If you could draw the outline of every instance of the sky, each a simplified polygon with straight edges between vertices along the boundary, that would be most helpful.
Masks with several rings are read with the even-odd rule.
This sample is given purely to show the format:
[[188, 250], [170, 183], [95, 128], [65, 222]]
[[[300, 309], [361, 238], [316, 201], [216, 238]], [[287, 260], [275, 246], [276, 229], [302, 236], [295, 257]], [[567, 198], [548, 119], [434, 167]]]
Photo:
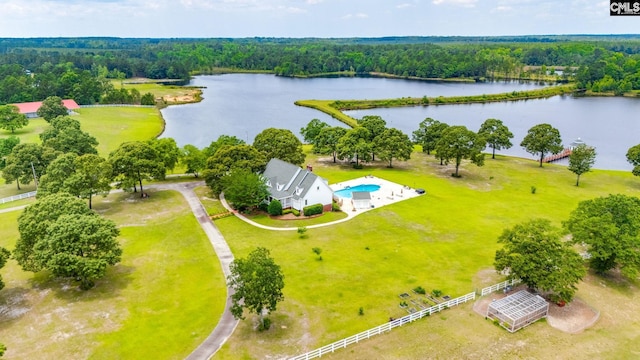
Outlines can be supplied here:
[[104, 36], [145, 38], [280, 37], [294, 38], [313, 37], [452, 36], [543, 35], [551, 34], [640, 34], [640, 16], [609, 16], [609, 0], [413, 0], [0, 0], [0, 37], [69, 37]]

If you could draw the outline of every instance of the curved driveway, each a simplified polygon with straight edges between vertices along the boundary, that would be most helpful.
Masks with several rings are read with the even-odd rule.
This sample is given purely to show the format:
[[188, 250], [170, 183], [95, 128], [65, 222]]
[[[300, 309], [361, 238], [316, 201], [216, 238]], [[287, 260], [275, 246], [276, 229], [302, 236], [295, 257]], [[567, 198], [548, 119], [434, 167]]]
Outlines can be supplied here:
[[[208, 237], [218, 257], [222, 267], [225, 278], [230, 274], [229, 266], [234, 259], [233, 255], [228, 245], [219, 231], [212, 222], [203, 206], [199, 200], [193, 189], [198, 186], [204, 185], [203, 181], [183, 183], [146, 185], [147, 188], [153, 188], [161, 190], [174, 190], [180, 192], [186, 199], [194, 215]], [[193, 360], [208, 359], [214, 355], [232, 334], [236, 327], [239, 321], [234, 318], [228, 309], [231, 307], [231, 296], [233, 292], [232, 288], [227, 287], [227, 295], [225, 309], [218, 323], [214, 329], [201, 345], [196, 348], [186, 359]]]

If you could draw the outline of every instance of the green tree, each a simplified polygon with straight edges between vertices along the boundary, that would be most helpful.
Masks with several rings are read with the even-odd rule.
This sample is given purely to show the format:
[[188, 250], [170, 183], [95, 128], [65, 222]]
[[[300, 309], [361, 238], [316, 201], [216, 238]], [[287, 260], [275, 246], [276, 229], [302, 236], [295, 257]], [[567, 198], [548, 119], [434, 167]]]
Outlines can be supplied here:
[[61, 155], [57, 158], [48, 166], [46, 175], [42, 176], [38, 193], [38, 197], [63, 191], [81, 198], [89, 199], [89, 208], [92, 208], [92, 196], [99, 194], [106, 196], [109, 192], [111, 188], [112, 170], [111, 164], [103, 158], [94, 154], [86, 154], [79, 157], [73, 153], [69, 153]]
[[358, 120], [358, 125], [366, 128], [369, 132], [369, 136], [368, 141], [371, 145], [371, 157], [372, 161], [375, 161], [375, 155], [377, 151], [375, 144], [375, 140], [385, 131], [386, 127], [386, 121], [379, 116], [371, 115], [363, 116], [363, 118]]
[[313, 145], [313, 149], [314, 153], [332, 155], [333, 157], [333, 162], [336, 163], [337, 152], [337, 148], [339, 140], [347, 133], [347, 129], [339, 126], [333, 127], [323, 128], [316, 137]]
[[224, 187], [221, 181], [222, 178], [233, 170], [238, 169], [244, 169], [256, 173], [261, 173], [265, 169], [267, 161], [264, 154], [252, 146], [244, 144], [242, 145], [236, 145], [232, 146], [228, 145], [221, 148], [212, 156], [207, 159], [206, 169], [202, 173], [206, 183], [212, 190], [213, 194], [218, 194], [222, 191]]
[[572, 211], [568, 220], [562, 224], [571, 232], [574, 243], [586, 244], [590, 255], [590, 266], [598, 273], [602, 274], [614, 268], [619, 268], [624, 275], [632, 278], [636, 277], [640, 269], [640, 198], [617, 194], [606, 196], [580, 202], [576, 209]]
[[483, 138], [472, 131], [468, 130], [465, 126], [450, 126], [443, 131], [436, 145], [436, 152], [447, 165], [452, 160], [455, 160], [455, 170], [454, 177], [459, 177], [459, 167], [463, 159], [468, 159], [478, 166], [484, 165], [484, 155], [482, 152], [486, 144]]
[[56, 277], [73, 278], [80, 282], [81, 289], [86, 290], [94, 286], [95, 280], [102, 278], [106, 273], [107, 266], [114, 265], [120, 261], [122, 252], [117, 239], [119, 231], [114, 222], [93, 213], [91, 214], [75, 215], [63, 214], [47, 228], [47, 234], [36, 242], [34, 246], [34, 257], [43, 269], [49, 269]]
[[6, 138], [0, 138], [0, 170], [4, 169], [6, 165], [6, 160], [7, 156], [11, 153], [14, 147], [20, 143], [20, 139], [13, 135]]
[[6, 164], [3, 170], [2, 175], [7, 183], [15, 181], [19, 190], [21, 184], [28, 184], [36, 178], [46, 173], [46, 168], [60, 153], [48, 147], [33, 143], [23, 143], [15, 146], [6, 158]]
[[50, 122], [51, 126], [43, 131], [39, 136], [42, 141], [43, 145], [64, 153], [72, 152], [78, 155], [91, 154], [97, 154], [96, 146], [99, 144], [96, 138], [81, 130], [81, 126], [79, 121], [67, 116], [55, 117]]
[[[5, 266], [7, 261], [10, 257], [11, 253], [6, 249], [2, 247], [0, 247], [0, 269], [1, 269]], [[4, 288], [5, 285], [3, 281], [2, 282], [2, 278], [0, 275], [0, 289]]]
[[572, 172], [577, 175], [576, 186], [579, 186], [579, 181], [581, 175], [590, 171], [595, 162], [596, 154], [595, 149], [584, 144], [580, 144], [572, 149], [572, 151], [569, 157], [569, 161], [568, 170]]
[[59, 116], [64, 116], [68, 115], [68, 109], [64, 105], [61, 98], [56, 96], [52, 96], [45, 99], [40, 107], [37, 111], [37, 115], [41, 117], [46, 121], [49, 122]]
[[427, 152], [429, 154], [436, 149], [436, 145], [438, 141], [442, 135], [442, 133], [449, 125], [433, 119], [431, 118], [427, 118], [419, 124], [419, 129], [413, 132], [413, 136], [412, 137], [414, 142], [422, 146], [423, 152]]
[[303, 137], [303, 138], [306, 143], [315, 145], [315, 139], [319, 134], [322, 129], [331, 127], [330, 125], [318, 119], [312, 119], [307, 125], [307, 126], [300, 129], [300, 133]]
[[529, 153], [535, 156], [539, 153], [540, 157], [539, 162], [541, 168], [542, 166], [544, 157], [548, 153], [556, 154], [563, 150], [561, 137], [560, 136], [560, 132], [555, 128], [548, 124], [542, 124], [536, 125], [529, 129], [527, 134], [524, 138], [520, 145]]
[[403, 161], [409, 160], [413, 149], [413, 144], [407, 135], [395, 128], [386, 128], [379, 136], [375, 138], [373, 146], [376, 148], [380, 159], [389, 163], [388, 167], [392, 169], [392, 160], [395, 159]]
[[49, 227], [62, 215], [69, 215], [78, 216], [82, 215], [93, 214], [93, 212], [85, 205], [83, 201], [74, 196], [67, 193], [61, 192], [38, 199], [34, 204], [26, 208], [20, 215], [18, 219], [18, 228], [20, 236], [16, 243], [13, 253], [14, 258], [25, 271], [39, 272], [43, 269], [42, 264], [34, 259], [34, 247], [36, 243], [47, 236]]
[[487, 143], [492, 149], [492, 159], [495, 159], [495, 154], [496, 150], [504, 149], [508, 149], [513, 146], [510, 141], [514, 136], [509, 130], [507, 126], [500, 120], [491, 118], [484, 121], [477, 133], [484, 138]]
[[571, 301], [577, 289], [576, 285], [582, 280], [586, 273], [582, 258], [568, 243], [562, 241], [559, 229], [553, 228], [547, 219], [535, 219], [515, 226], [510, 229], [506, 229], [499, 238], [498, 242], [504, 245], [502, 249], [496, 251], [494, 266], [498, 272], [508, 270], [510, 279], [519, 278], [530, 288], [553, 293], [557, 300]]
[[241, 211], [256, 207], [270, 195], [264, 180], [260, 175], [243, 168], [236, 168], [222, 178], [221, 180], [225, 197], [232, 205], [235, 208]]
[[148, 141], [152, 148], [156, 150], [166, 170], [173, 170], [178, 162], [180, 155], [180, 150], [177, 145], [176, 141], [172, 138], [162, 138], [160, 139], [153, 139]]
[[233, 146], [238, 145], [242, 145], [247, 144], [242, 140], [234, 136], [222, 135], [215, 141], [211, 142], [209, 146], [203, 149], [203, 154], [204, 152], [206, 158], [213, 156], [216, 152], [216, 151], [226, 145]]
[[370, 141], [370, 131], [363, 127], [357, 127], [347, 131], [343, 137], [338, 141], [337, 148], [337, 154], [339, 159], [352, 159], [355, 155], [355, 167], [360, 167], [359, 161], [371, 161], [372, 145]]
[[155, 105], [155, 98], [153, 94], [151, 93], [146, 93], [140, 97], [140, 104], [143, 105]]
[[305, 155], [302, 149], [302, 143], [290, 130], [284, 129], [269, 128], [264, 130], [256, 136], [253, 145], [257, 150], [265, 154], [266, 159], [269, 160], [275, 158], [300, 166], [305, 161]]
[[140, 187], [140, 196], [145, 197], [142, 184], [143, 180], [157, 179], [161, 180], [165, 178], [165, 168], [161, 158], [157, 151], [146, 142], [128, 142], [120, 145], [117, 149], [110, 153], [109, 160], [113, 170], [113, 176], [116, 182], [118, 188], [128, 189], [133, 188], [136, 193], [136, 182]]
[[234, 290], [232, 297], [232, 303], [231, 312], [236, 319], [244, 319], [243, 313], [245, 308], [250, 312], [257, 314], [260, 318], [260, 329], [267, 329], [270, 322], [266, 322], [263, 314], [266, 309], [267, 315], [276, 310], [278, 302], [284, 300], [284, 296], [282, 292], [284, 285], [284, 276], [280, 268], [270, 256], [270, 252], [266, 248], [258, 247], [249, 254], [247, 258], [240, 258], [233, 261], [230, 266], [231, 273], [228, 277], [228, 283]]
[[199, 149], [195, 146], [190, 144], [186, 144], [181, 150], [181, 154], [179, 160], [182, 165], [186, 167], [186, 173], [194, 174], [195, 177], [198, 178], [201, 171], [206, 168], [206, 158], [204, 152]]
[[630, 164], [634, 166], [632, 170], [633, 175], [638, 176], [640, 176], [640, 144], [632, 147], [628, 149], [626, 156], [627, 160]]
[[18, 107], [11, 105], [0, 106], [0, 129], [10, 130], [13, 134], [17, 128], [19, 129], [28, 125], [28, 120], [26, 115], [20, 113]]

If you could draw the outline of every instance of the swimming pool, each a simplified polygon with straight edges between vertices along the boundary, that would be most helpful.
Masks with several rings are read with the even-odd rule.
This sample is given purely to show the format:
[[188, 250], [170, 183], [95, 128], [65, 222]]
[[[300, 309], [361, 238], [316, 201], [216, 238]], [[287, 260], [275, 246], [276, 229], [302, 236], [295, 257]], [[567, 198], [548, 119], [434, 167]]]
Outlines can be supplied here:
[[362, 184], [355, 186], [351, 187], [347, 187], [343, 189], [334, 192], [335, 195], [342, 198], [350, 198], [352, 197], [352, 193], [353, 191], [360, 192], [358, 191], [367, 192], [372, 192], [376, 191], [380, 189], [380, 185], [370, 184]]

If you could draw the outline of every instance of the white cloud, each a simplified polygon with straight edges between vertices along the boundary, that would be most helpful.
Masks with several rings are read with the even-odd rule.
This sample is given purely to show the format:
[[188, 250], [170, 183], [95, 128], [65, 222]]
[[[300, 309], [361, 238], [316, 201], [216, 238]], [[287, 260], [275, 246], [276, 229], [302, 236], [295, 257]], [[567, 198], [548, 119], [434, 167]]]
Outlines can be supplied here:
[[466, 7], [474, 7], [478, 0], [434, 0], [431, 2], [435, 5], [439, 5], [446, 4], [459, 6]]
[[346, 20], [354, 18], [358, 18], [362, 19], [370, 17], [366, 14], [364, 13], [357, 13], [355, 14], [348, 14], [343, 16], [342, 19]]

